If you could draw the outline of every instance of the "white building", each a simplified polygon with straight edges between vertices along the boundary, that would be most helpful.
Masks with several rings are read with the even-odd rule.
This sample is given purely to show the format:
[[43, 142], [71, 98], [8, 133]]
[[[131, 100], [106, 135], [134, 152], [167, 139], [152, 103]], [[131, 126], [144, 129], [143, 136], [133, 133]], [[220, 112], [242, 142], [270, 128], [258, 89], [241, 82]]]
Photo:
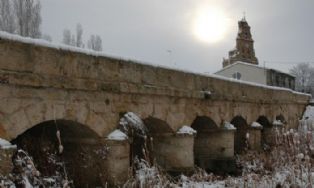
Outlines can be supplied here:
[[237, 61], [227, 66], [215, 73], [214, 74], [230, 78], [234, 78], [234, 79], [257, 83], [267, 85], [273, 86], [284, 87], [289, 88], [294, 90], [295, 86], [295, 77], [292, 75], [273, 69], [262, 67], [249, 63]]
[[267, 83], [267, 77], [266, 75], [267, 73], [265, 68], [249, 63], [247, 63], [238, 61], [234, 63], [225, 67], [217, 72], [215, 74], [230, 78], [252, 82], [253, 82], [266, 85]]

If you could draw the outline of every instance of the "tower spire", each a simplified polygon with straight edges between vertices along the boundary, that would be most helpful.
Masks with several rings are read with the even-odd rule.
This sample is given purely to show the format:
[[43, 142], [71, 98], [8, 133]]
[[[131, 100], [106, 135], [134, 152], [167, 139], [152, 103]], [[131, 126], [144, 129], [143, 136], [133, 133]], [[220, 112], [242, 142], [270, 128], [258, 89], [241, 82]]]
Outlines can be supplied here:
[[245, 21], [246, 21], [246, 13], [247, 12], [243, 11], [243, 16], [242, 20]]

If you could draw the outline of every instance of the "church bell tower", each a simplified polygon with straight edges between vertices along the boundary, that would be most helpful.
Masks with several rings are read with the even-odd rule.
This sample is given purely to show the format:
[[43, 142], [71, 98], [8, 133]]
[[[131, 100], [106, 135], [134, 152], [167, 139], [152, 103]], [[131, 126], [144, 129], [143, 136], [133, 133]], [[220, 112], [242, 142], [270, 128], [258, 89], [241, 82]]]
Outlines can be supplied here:
[[223, 67], [227, 66], [234, 63], [234, 62], [239, 61], [253, 64], [258, 65], [258, 60], [255, 55], [254, 45], [254, 41], [251, 34], [250, 27], [247, 22], [244, 16], [238, 23], [238, 34], [236, 40], [236, 46], [234, 50], [229, 51], [228, 58], [223, 60]]

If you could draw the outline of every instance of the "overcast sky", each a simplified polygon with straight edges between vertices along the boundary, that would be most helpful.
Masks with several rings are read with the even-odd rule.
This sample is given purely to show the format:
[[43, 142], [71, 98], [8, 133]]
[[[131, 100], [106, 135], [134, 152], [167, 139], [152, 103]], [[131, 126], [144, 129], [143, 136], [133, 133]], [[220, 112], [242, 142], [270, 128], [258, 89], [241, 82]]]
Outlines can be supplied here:
[[[51, 35], [54, 42], [61, 42], [63, 29], [67, 28], [74, 31], [77, 23], [82, 23], [85, 41], [91, 33], [102, 36], [104, 53], [115, 56], [183, 69], [203, 73], [213, 73], [222, 68], [222, 58], [227, 56], [228, 51], [234, 48], [237, 31], [237, 21], [242, 18], [244, 10], [246, 14], [246, 19], [251, 27], [252, 34], [255, 41], [255, 52], [261, 66], [266, 62], [266, 66], [288, 71], [297, 62], [314, 62], [314, 0], [308, 0], [204, 0], [42, 0], [42, 17], [43, 21], [42, 28], [43, 33]], [[193, 32], [193, 25], [198, 9], [205, 6], [217, 7], [224, 12], [229, 21], [228, 29], [223, 39], [215, 43], [206, 43], [196, 38]]]

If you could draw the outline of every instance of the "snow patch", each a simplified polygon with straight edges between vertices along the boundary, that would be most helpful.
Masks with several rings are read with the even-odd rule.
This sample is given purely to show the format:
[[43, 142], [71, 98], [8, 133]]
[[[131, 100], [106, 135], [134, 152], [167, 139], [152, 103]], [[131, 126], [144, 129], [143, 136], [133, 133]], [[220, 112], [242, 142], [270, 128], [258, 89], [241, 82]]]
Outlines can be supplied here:
[[111, 133], [107, 136], [108, 140], [115, 140], [120, 141], [129, 139], [128, 138], [128, 136], [121, 131], [117, 129]]
[[258, 128], [262, 128], [262, 125], [261, 124], [257, 122], [253, 122], [251, 125], [251, 127]]
[[13, 145], [8, 141], [4, 139], [0, 138], [0, 149], [11, 149], [16, 148], [16, 145]]
[[225, 121], [224, 124], [224, 129], [231, 130], [236, 130], [236, 129], [233, 124], [232, 124], [229, 122]]
[[143, 134], [144, 136], [147, 131], [145, 126], [143, 122], [140, 117], [138, 117], [135, 113], [131, 112], [127, 112], [120, 120], [119, 125], [121, 125], [124, 132], [127, 133], [129, 132], [129, 127], [133, 128], [138, 131], [142, 134]]
[[305, 111], [303, 115], [303, 118], [301, 119], [305, 120], [310, 119], [310, 120], [314, 120], [314, 106], [307, 106]]
[[188, 126], [184, 125], [184, 126], [180, 128], [177, 132], [177, 134], [185, 134], [192, 135], [197, 133], [197, 131], [192, 128]]
[[276, 126], [280, 126], [284, 124], [280, 121], [282, 120], [274, 120], [272, 124]]

